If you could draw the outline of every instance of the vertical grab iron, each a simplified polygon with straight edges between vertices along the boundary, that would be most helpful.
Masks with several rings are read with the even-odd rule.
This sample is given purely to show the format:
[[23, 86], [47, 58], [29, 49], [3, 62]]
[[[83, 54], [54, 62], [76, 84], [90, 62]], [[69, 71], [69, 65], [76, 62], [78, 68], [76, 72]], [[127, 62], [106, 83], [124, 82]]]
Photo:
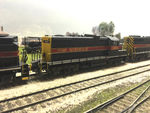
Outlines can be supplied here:
[[29, 67], [27, 63], [26, 63], [28, 59], [27, 53], [25, 49], [23, 49], [22, 52], [21, 65], [21, 72], [22, 80], [28, 80], [29, 78]]

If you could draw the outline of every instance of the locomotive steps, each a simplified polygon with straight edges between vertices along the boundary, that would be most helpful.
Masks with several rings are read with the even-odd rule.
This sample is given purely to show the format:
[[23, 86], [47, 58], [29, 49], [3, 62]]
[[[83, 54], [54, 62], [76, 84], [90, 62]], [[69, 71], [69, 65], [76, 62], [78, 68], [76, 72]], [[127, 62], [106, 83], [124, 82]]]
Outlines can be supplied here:
[[80, 81], [67, 84], [51, 88], [28, 94], [12, 98], [4, 99], [6, 100], [1, 100], [0, 103], [1, 108], [0, 111], [3, 112], [10, 112], [18, 110], [23, 110], [24, 108], [28, 109], [32, 109], [37, 108], [37, 106], [43, 103], [47, 102], [54, 103], [52, 102], [59, 98], [63, 98], [65, 96], [80, 92], [92, 88], [102, 85], [114, 82], [121, 79], [126, 78], [140, 74], [145, 72], [150, 71], [149, 67], [149, 63], [148, 65], [142, 66], [141, 66], [134, 68], [113, 73], [92, 78]]

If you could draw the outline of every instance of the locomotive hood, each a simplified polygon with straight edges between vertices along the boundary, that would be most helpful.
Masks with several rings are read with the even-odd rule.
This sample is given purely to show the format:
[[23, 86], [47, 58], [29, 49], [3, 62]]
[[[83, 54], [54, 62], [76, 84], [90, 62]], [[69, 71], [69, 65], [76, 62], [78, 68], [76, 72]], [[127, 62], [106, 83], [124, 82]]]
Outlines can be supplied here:
[[8, 33], [1, 31], [0, 32], [0, 37], [4, 37], [10, 35]]
[[9, 36], [11, 35], [5, 36], [7, 35], [3, 36], [1, 34], [0, 39], [0, 44], [2, 44], [9, 43], [7, 44], [14, 43], [16, 45], [18, 45], [18, 37], [16, 36]]

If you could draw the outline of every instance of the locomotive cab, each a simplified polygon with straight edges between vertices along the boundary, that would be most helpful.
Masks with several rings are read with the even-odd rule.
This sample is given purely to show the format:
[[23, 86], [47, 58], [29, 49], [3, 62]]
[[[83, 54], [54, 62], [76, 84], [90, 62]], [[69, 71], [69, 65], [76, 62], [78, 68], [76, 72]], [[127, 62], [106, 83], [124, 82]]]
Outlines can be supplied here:
[[121, 46], [119, 44], [119, 39], [115, 37], [107, 36], [108, 40], [108, 47], [109, 45], [108, 50], [108, 55], [113, 56], [119, 53], [118, 52], [120, 49], [121, 51]]
[[50, 62], [51, 60], [51, 43], [52, 37], [50, 36], [46, 36], [42, 38], [42, 62]]
[[108, 39], [109, 51], [113, 50], [111, 51], [116, 51], [120, 49], [119, 44], [119, 39], [115, 37], [108, 36]]
[[119, 39], [115, 37], [107, 36], [108, 38], [108, 45], [111, 46], [119, 46]]

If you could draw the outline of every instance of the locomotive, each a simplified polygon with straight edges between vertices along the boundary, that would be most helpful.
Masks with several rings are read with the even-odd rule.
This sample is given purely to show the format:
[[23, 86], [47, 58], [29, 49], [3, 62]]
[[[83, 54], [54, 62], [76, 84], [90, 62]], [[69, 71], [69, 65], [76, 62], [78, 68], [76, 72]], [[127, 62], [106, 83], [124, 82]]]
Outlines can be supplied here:
[[124, 43], [123, 48], [127, 51], [127, 55], [130, 61], [137, 61], [147, 59], [150, 57], [150, 36], [145, 36], [141, 37], [141, 36], [132, 35], [128, 37], [125, 37], [124, 39]]
[[[17, 77], [16, 78], [16, 73], [20, 73], [21, 77], [19, 77], [23, 80], [27, 80], [29, 73], [28, 64], [27, 64], [24, 62], [21, 63], [19, 59], [19, 55], [18, 42], [18, 37], [16, 36], [12, 36], [7, 33], [6, 33], [2, 31], [4, 30], [0, 31], [0, 86], [3, 85], [7, 84], [8, 83], [13, 82], [15, 81]], [[25, 58], [24, 55], [22, 58]], [[25, 59], [21, 59], [23, 60]]]
[[0, 84], [2, 84], [8, 81], [10, 81], [14, 78], [18, 68], [19, 62], [18, 47], [17, 42], [18, 44], [18, 37], [16, 36], [10, 36], [7, 34], [1, 33], [0, 36]]
[[[127, 56], [125, 51], [123, 51], [118, 39], [115, 37], [108, 36], [102, 37], [92, 35], [76, 36], [78, 37], [70, 36], [65, 36], [60, 35], [56, 36], [46, 36], [42, 38], [42, 58], [40, 62], [39, 61], [35, 62], [32, 63], [32, 70], [36, 72], [37, 71], [41, 69], [41, 70], [45, 70], [53, 75], [58, 75], [59, 73], [66, 72], [71, 72], [79, 70], [83, 68], [100, 66], [109, 64], [113, 64], [121, 62], [125, 62]], [[36, 64], [40, 64], [39, 66]]]

